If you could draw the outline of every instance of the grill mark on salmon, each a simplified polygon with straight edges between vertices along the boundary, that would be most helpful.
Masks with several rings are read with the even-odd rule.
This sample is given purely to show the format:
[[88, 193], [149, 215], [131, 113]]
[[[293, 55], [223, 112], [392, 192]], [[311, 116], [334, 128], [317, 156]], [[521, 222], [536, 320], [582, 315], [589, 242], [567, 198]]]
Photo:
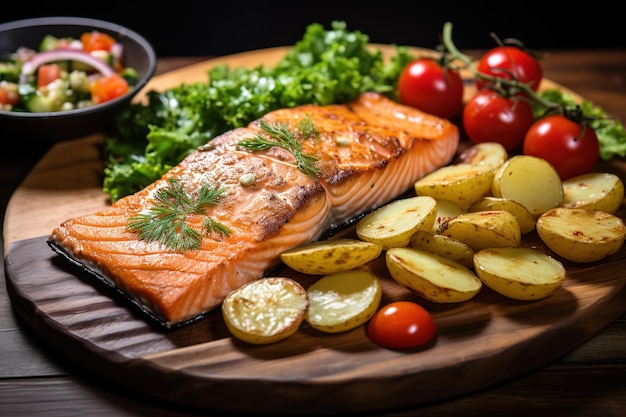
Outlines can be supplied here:
[[[152, 184], [98, 212], [67, 220], [53, 230], [48, 240], [52, 248], [140, 303], [141, 307], [164, 328], [178, 328], [219, 306], [229, 292], [252, 280], [261, 278], [267, 271], [280, 263], [280, 252], [317, 239], [332, 225], [340, 224], [382, 205], [410, 189], [418, 178], [451, 161], [459, 142], [458, 128], [450, 122], [401, 105], [375, 93], [365, 93], [354, 101], [343, 105], [320, 106], [310, 105], [274, 111], [245, 127], [226, 132], [191, 154]], [[229, 228], [230, 236], [212, 235], [203, 238], [199, 249], [177, 252], [158, 242], [145, 242], [126, 228], [129, 218], [147, 209], [152, 204], [154, 192], [176, 178], [191, 195], [204, 183], [212, 183], [226, 192], [220, 202], [206, 210], [208, 216]], [[310, 178], [297, 169], [294, 156], [283, 148], [272, 147], [264, 151], [250, 152], [240, 148], [237, 143], [260, 133], [260, 121], [285, 123], [293, 132], [304, 117], [311, 117], [320, 137], [301, 140], [303, 152], [313, 154], [318, 158], [316, 165], [320, 170], [317, 179]], [[240, 176], [254, 173], [255, 181], [249, 185], [241, 185]], [[202, 218], [192, 215], [186, 221], [199, 229]]]

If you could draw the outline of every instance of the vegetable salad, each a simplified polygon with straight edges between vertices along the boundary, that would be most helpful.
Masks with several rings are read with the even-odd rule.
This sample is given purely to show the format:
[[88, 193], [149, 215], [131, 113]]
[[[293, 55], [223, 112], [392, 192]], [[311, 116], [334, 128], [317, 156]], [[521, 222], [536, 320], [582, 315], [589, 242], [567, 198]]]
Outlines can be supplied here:
[[44, 37], [37, 50], [22, 46], [16, 51], [9, 54], [7, 59], [0, 62], [0, 109], [5, 111], [26, 112], [56, 112], [84, 108], [111, 100], [128, 93], [133, 85], [138, 81], [138, 73], [132, 68], [124, 68], [121, 61], [123, 46], [110, 35], [97, 31], [83, 32], [79, 38], [65, 37], [60, 38], [50, 35]]

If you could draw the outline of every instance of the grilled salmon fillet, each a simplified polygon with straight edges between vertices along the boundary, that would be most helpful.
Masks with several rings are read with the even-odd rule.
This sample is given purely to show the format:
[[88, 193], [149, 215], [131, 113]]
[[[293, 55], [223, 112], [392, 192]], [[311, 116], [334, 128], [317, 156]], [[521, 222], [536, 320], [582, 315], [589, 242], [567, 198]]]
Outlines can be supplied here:
[[[53, 249], [120, 291], [166, 329], [176, 328], [195, 320], [220, 305], [228, 293], [246, 283], [261, 277], [270, 269], [280, 263], [280, 252], [317, 239], [332, 225], [340, 225], [395, 198], [410, 189], [418, 178], [451, 161], [458, 146], [459, 134], [457, 127], [448, 121], [399, 104], [377, 93], [364, 93], [351, 103], [326, 106], [307, 105], [274, 111], [245, 127], [232, 130], [217, 137], [188, 156], [151, 185], [114, 203], [101, 211], [65, 221], [51, 232], [47, 242]], [[228, 229], [227, 235], [213, 230], [203, 234], [199, 247], [185, 250], [173, 248], [162, 241], [145, 239], [128, 227], [132, 218], [153, 208], [159, 192], [173, 182], [180, 185], [188, 196], [196, 197], [203, 184], [222, 191], [218, 203], [203, 207], [203, 212], [189, 212], [184, 221], [185, 226], [201, 231], [206, 218]], [[278, 146], [253, 151], [240, 147], [241, 141], [264, 135], [263, 125], [284, 126], [288, 132], [298, 133], [303, 119], [311, 121], [316, 131], [315, 137], [298, 140], [302, 154], [314, 156], [316, 175], [303, 173], [293, 150]]]

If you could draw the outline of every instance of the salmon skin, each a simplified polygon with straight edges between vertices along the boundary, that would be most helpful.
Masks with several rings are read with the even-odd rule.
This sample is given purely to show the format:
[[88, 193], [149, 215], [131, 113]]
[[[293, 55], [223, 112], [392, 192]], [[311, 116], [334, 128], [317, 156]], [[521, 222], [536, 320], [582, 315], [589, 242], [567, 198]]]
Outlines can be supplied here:
[[[245, 127], [234, 129], [215, 138], [191, 154], [153, 183], [137, 193], [124, 197], [101, 211], [67, 220], [51, 232], [47, 242], [51, 248], [122, 294], [163, 329], [175, 329], [198, 320], [221, 304], [228, 293], [248, 282], [263, 277], [267, 271], [280, 264], [280, 252], [319, 239], [327, 229], [339, 226], [396, 198], [410, 189], [416, 180], [451, 161], [459, 143], [459, 129], [448, 121], [399, 104], [377, 93], [364, 93], [350, 103], [325, 106], [307, 105], [273, 111]], [[204, 207], [203, 214], [189, 214], [184, 221], [185, 225], [200, 230], [206, 217], [226, 228], [228, 233], [207, 232], [202, 236], [199, 247], [185, 250], [175, 249], [161, 241], [140, 238], [138, 232], [129, 228], [130, 219], [153, 208], [158, 194], [174, 181], [190, 196], [198, 196], [201, 185], [212, 184], [222, 192], [218, 203]], [[301, 154], [313, 156], [314, 176], [303, 171], [294, 151], [278, 145], [255, 151], [242, 148], [241, 141], [264, 135], [263, 125], [284, 126], [288, 132], [300, 132], [303, 120], [311, 122], [316, 132], [314, 137], [298, 138]]]

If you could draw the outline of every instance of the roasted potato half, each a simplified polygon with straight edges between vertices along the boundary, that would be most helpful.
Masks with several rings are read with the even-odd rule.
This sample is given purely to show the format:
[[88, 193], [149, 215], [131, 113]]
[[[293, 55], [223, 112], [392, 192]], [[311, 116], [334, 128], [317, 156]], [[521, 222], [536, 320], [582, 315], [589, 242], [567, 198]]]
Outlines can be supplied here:
[[417, 195], [426, 196], [430, 196], [438, 200], [445, 200], [452, 201], [465, 211], [478, 199], [490, 193], [494, 175], [494, 171], [491, 166], [485, 165], [476, 165], [463, 163], [444, 166], [417, 180], [414, 184], [414, 188]]
[[482, 287], [482, 282], [470, 269], [455, 261], [430, 252], [411, 248], [393, 248], [385, 253], [387, 267], [393, 279], [411, 290], [421, 297], [430, 301], [438, 303], [453, 303], [466, 301], [474, 297]]
[[317, 241], [282, 252], [280, 256], [282, 261], [293, 270], [307, 274], [316, 275], [325, 275], [354, 269], [378, 257], [382, 251], [382, 247], [377, 244], [356, 239], [344, 238], [322, 241]]
[[491, 289], [507, 297], [519, 300], [535, 300], [547, 297], [560, 287], [566, 275], [566, 271], [561, 262], [535, 249], [518, 247], [519, 248], [488, 248], [478, 251], [474, 258], [474, 268], [481, 281]]
[[563, 202], [564, 194], [562, 182], [558, 173], [552, 165], [544, 159], [528, 155], [517, 155], [510, 158], [497, 169], [493, 181], [491, 193], [494, 197], [506, 198], [521, 203], [536, 218], [549, 209], [560, 206]]
[[448, 221], [441, 233], [441, 234], [465, 243], [475, 251], [485, 248], [492, 247], [515, 247], [520, 246], [521, 240], [521, 233], [519, 224], [515, 216], [509, 212], [504, 210], [492, 210], [490, 211], [484, 211], [472, 212], [460, 215]]
[[454, 217], [467, 212], [467, 211], [460, 208], [457, 204], [447, 200], [437, 200], [436, 218], [430, 233], [439, 234], [447, 221]]
[[231, 334], [238, 339], [251, 344], [269, 344], [283, 340], [291, 336], [297, 331], [304, 320], [309, 304], [306, 290], [295, 280], [285, 277], [267, 277], [250, 282], [229, 293], [224, 299], [221, 308], [226, 325]]
[[382, 287], [376, 276], [369, 272], [361, 270], [351, 270], [325, 276], [310, 286], [307, 291], [309, 303], [305, 318], [311, 327], [324, 332], [333, 333], [348, 331], [365, 323], [372, 317], [379, 307], [382, 296]]
[[497, 142], [482, 142], [473, 145], [461, 152], [454, 163], [462, 163], [476, 165], [485, 165], [493, 168], [497, 168], [505, 162], [508, 158], [508, 153], [505, 147], [501, 144]]
[[475, 252], [468, 244], [450, 237], [439, 234], [435, 234], [425, 231], [417, 231], [410, 240], [409, 247], [425, 251], [434, 253], [443, 257], [451, 259], [469, 268], [473, 268], [473, 257]]
[[358, 221], [356, 227], [357, 236], [362, 240], [380, 245], [385, 250], [394, 247], [403, 247], [407, 246], [412, 235], [418, 230], [430, 230], [433, 226], [437, 212], [436, 208], [437, 204], [434, 198], [427, 196], [416, 196], [393, 201], [368, 214]]
[[613, 214], [621, 207], [624, 197], [624, 185], [621, 179], [617, 175], [610, 173], [599, 173], [595, 172], [574, 177], [564, 181], [563, 180], [564, 198], [562, 206], [569, 208], [581, 208], [589, 210], [597, 210]]
[[537, 232], [542, 241], [555, 253], [568, 260], [580, 263], [598, 261], [617, 252], [622, 247], [626, 234], [626, 228], [621, 218], [611, 214], [600, 211], [591, 211], [583, 209], [558, 207], [545, 212], [537, 221]]
[[475, 202], [469, 210], [471, 212], [497, 210], [504, 210], [509, 212], [515, 216], [519, 224], [521, 233], [524, 234], [531, 232], [535, 229], [535, 218], [524, 205], [514, 200], [498, 197], [488, 196], [482, 198]]

